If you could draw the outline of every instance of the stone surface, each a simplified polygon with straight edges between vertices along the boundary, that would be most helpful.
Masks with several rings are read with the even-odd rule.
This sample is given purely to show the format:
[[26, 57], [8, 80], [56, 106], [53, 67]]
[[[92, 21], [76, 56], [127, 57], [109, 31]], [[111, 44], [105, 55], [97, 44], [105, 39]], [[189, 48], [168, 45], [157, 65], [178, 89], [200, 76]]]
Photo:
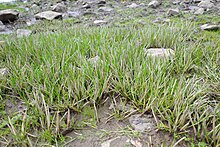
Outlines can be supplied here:
[[35, 15], [36, 19], [43, 19], [50, 20], [62, 18], [62, 13], [55, 12], [51, 11], [46, 11], [39, 13]]
[[68, 17], [77, 17], [81, 16], [81, 12], [79, 11], [69, 11], [66, 13], [70, 16]]
[[199, 7], [207, 9], [210, 8], [214, 7], [214, 3], [213, 3], [209, 0], [205, 0], [201, 1], [198, 5]]
[[96, 56], [87, 60], [93, 65], [97, 65], [100, 61], [101, 63], [101, 60], [99, 56]]
[[2, 23], [7, 22], [12, 22], [18, 19], [19, 12], [17, 10], [11, 9], [7, 9], [5, 10], [1, 10], [0, 13], [0, 21], [4, 22]]
[[31, 30], [19, 29], [15, 32], [17, 33], [17, 37], [26, 37], [30, 35], [31, 35], [32, 31]]
[[157, 57], [161, 58], [166, 57], [167, 58], [175, 56], [175, 54], [174, 50], [167, 48], [169, 49], [161, 48], [152, 48], [148, 49], [145, 49], [145, 52], [147, 56]]
[[94, 24], [98, 25], [102, 24], [106, 24], [108, 22], [104, 20], [96, 20], [95, 19]]
[[1, 68], [0, 71], [0, 75], [3, 76], [8, 75], [8, 71], [7, 68]]
[[155, 8], [157, 8], [160, 4], [161, 3], [155, 0], [151, 1], [148, 5], [148, 7]]
[[109, 12], [113, 11], [113, 8], [109, 7], [101, 7], [97, 10], [100, 12]]
[[199, 29], [204, 30], [211, 31], [220, 29], [220, 25], [215, 25], [205, 24], [199, 27], [201, 28]]
[[156, 129], [156, 127], [154, 123], [150, 117], [153, 117], [151, 116], [145, 116], [137, 115], [133, 115], [129, 118], [129, 122], [132, 127], [137, 131], [142, 132], [148, 131], [152, 131]]
[[6, 30], [6, 26], [0, 21], [0, 32], [5, 31]]
[[203, 14], [205, 11], [205, 9], [204, 8], [201, 8], [197, 9], [194, 13], [194, 14], [199, 15]]
[[139, 5], [135, 3], [132, 3], [132, 4], [125, 6], [128, 8], [135, 8], [139, 7]]
[[129, 146], [130, 145], [129, 140], [129, 138], [125, 136], [119, 136], [114, 138], [113, 138], [102, 143], [101, 146], [102, 147], [118, 147]]
[[167, 15], [170, 16], [176, 16], [180, 15], [180, 13], [179, 9], [170, 9], [167, 11]]
[[63, 13], [67, 11], [67, 7], [63, 4], [61, 3], [59, 3], [57, 4], [53, 6], [52, 5], [52, 9], [53, 11]]

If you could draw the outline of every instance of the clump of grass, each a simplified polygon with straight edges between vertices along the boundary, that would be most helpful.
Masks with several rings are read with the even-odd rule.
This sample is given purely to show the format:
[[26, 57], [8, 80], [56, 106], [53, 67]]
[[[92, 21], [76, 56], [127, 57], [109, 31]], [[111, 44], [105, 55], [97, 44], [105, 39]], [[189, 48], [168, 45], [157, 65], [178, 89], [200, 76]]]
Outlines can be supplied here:
[[[219, 144], [219, 94], [219, 66], [213, 63], [219, 59], [218, 55], [214, 55], [209, 58], [205, 58], [206, 53], [219, 52], [219, 44], [212, 48], [207, 44], [204, 50], [201, 40], [196, 41], [194, 46], [187, 46], [187, 40], [193, 36], [194, 25], [182, 22], [180, 24], [169, 24], [161, 27], [150, 25], [144, 28], [138, 28], [130, 26], [122, 28], [82, 28], [78, 27], [67, 30], [64, 32], [57, 32], [48, 34], [38, 33], [29, 37], [16, 40], [7, 40], [7, 45], [2, 50], [0, 54], [2, 61], [2, 65], [8, 68], [10, 72], [9, 76], [4, 78], [0, 83], [2, 99], [4, 100], [6, 96], [15, 96], [25, 101], [28, 109], [22, 114], [21, 118], [12, 123], [12, 118], [1, 118], [1, 124], [4, 120], [8, 127], [0, 128], [3, 131], [9, 131], [13, 140], [7, 142], [6, 135], [0, 134], [3, 141], [10, 144], [29, 145], [33, 144], [33, 140], [37, 140], [35, 144], [39, 144], [43, 142], [49, 144], [58, 144], [59, 139], [63, 142], [62, 131], [69, 128], [76, 127], [71, 117], [70, 113], [76, 112], [84, 114], [87, 112], [96, 114], [89, 116], [92, 118], [97, 117], [97, 109], [105, 93], [117, 94], [131, 102], [140, 112], [150, 111], [160, 118], [157, 122], [160, 129], [164, 129], [174, 134], [179, 138], [188, 139], [190, 134], [194, 141], [203, 142], [214, 145]], [[145, 57], [144, 48], [156, 47], [173, 48], [176, 52], [176, 57], [172, 60], [157, 60]], [[96, 64], [92, 64], [89, 59], [99, 55], [101, 61]], [[93, 108], [94, 112], [90, 112], [87, 108]], [[22, 132], [21, 136], [17, 136], [17, 132]], [[210, 92], [214, 93], [215, 97], [211, 97]], [[199, 61], [204, 61], [202, 65]], [[215, 89], [211, 89], [214, 85]]]
[[13, 9], [17, 7], [17, 5], [13, 4], [6, 4], [2, 3], [4, 4], [0, 4], [0, 10], [11, 9]]

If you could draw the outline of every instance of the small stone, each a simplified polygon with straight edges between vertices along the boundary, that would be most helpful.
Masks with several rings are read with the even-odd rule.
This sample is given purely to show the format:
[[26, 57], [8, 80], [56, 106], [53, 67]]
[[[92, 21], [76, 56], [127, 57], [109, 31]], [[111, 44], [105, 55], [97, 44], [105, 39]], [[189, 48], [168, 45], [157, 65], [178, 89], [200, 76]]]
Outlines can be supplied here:
[[160, 4], [158, 1], [154, 0], [152, 1], [148, 4], [148, 7], [155, 8], [157, 8]]
[[106, 24], [108, 22], [104, 20], [96, 20], [95, 19], [94, 24], [98, 25], [102, 24]]
[[137, 131], [141, 132], [148, 131], [152, 131], [156, 129], [156, 127], [152, 119], [153, 118], [150, 118], [146, 116], [147, 117], [143, 116], [143, 117], [140, 115], [133, 115], [129, 118], [129, 122], [133, 128]]
[[211, 31], [220, 29], [220, 25], [213, 25], [205, 24], [199, 27], [201, 28], [199, 29], [204, 30]]
[[7, 68], [1, 68], [0, 70], [0, 74], [1, 76], [5, 76], [8, 75], [8, 71]]
[[15, 32], [17, 33], [17, 37], [26, 37], [30, 35], [31, 35], [32, 31], [31, 30], [19, 29]]
[[125, 7], [130, 8], [136, 8], [140, 6], [135, 3], [133, 3]]
[[7, 9], [5, 10], [1, 10], [0, 13], [0, 21], [4, 22], [2, 23], [8, 22], [12, 22], [18, 19], [19, 12], [18, 11], [18, 10], [11, 9]]
[[162, 48], [152, 48], [148, 49], [145, 49], [145, 52], [147, 56], [157, 57], [162, 58], [166, 57], [167, 58], [175, 56], [175, 54], [174, 50], [167, 48], [168, 49]]
[[181, 1], [180, 0], [176, 0], [172, 2], [174, 5], [177, 5], [181, 3]]
[[96, 56], [87, 60], [93, 65], [97, 65], [100, 61], [101, 63], [101, 60], [99, 56]]
[[101, 7], [97, 10], [100, 12], [109, 12], [113, 11], [113, 8], [107, 7]]
[[214, 7], [214, 3], [210, 2], [210, 0], [205, 0], [201, 1], [198, 5], [199, 7], [207, 9]]
[[87, 9], [88, 9], [92, 7], [88, 4], [84, 4], [82, 7], [82, 8]]
[[78, 11], [69, 11], [66, 13], [70, 16], [68, 17], [78, 17], [82, 14]]
[[57, 4], [53, 6], [52, 5], [52, 9], [53, 11], [63, 13], [67, 11], [67, 7], [63, 4], [61, 3], [59, 3]]
[[169, 9], [167, 13], [168, 16], [176, 16], [180, 15], [180, 13], [179, 9]]
[[199, 15], [203, 14], [205, 10], [203, 9], [205, 8], [201, 8], [197, 9], [194, 13], [194, 14]]
[[46, 11], [39, 13], [35, 15], [36, 19], [43, 19], [50, 20], [62, 18], [62, 13], [60, 13], [52, 11]]

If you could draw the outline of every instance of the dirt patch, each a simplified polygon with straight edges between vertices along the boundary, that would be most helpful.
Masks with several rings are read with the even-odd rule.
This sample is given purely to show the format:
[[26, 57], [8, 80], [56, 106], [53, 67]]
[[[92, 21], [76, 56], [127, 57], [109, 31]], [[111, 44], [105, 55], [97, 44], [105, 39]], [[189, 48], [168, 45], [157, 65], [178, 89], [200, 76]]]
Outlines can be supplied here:
[[[176, 143], [172, 135], [167, 132], [159, 131], [156, 126], [157, 126], [154, 118], [151, 113], [147, 115], [137, 114], [133, 114], [129, 117], [125, 118], [124, 120], [120, 120], [113, 118], [109, 121], [109, 116], [114, 113], [110, 108], [111, 104], [106, 102], [103, 106], [98, 109], [98, 113], [99, 121], [96, 127], [92, 128], [93, 127], [86, 127], [80, 130], [75, 130], [71, 132], [65, 136], [69, 138], [65, 146], [70, 147], [130, 147], [135, 146], [132, 142], [138, 141], [143, 147], [154, 146], [171, 146]], [[182, 147], [186, 147], [188, 146], [186, 142], [179, 142], [176, 146]]]

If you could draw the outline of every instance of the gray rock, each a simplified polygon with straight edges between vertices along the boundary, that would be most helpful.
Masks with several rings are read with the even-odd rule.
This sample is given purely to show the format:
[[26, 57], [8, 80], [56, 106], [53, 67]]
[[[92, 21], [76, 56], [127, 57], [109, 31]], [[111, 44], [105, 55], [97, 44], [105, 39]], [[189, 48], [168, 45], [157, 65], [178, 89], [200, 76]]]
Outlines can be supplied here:
[[194, 13], [194, 14], [199, 15], [203, 14], [205, 10], [204, 8], [201, 8], [197, 9]]
[[68, 17], [79, 17], [81, 14], [81, 12], [77, 11], [69, 11], [66, 13], [70, 16]]
[[168, 49], [162, 48], [151, 48], [149, 49], [145, 49], [145, 52], [147, 56], [155, 57], [164, 58], [164, 57], [167, 58], [174, 57], [175, 55], [175, 54], [174, 50], [167, 48]]
[[199, 29], [204, 30], [211, 31], [220, 29], [220, 25], [215, 25], [205, 24], [199, 27], [201, 28]]
[[84, 9], [88, 9], [92, 7], [90, 5], [86, 3], [87, 4], [85, 4], [81, 7]]
[[167, 13], [168, 16], [176, 16], [180, 15], [180, 13], [179, 9], [169, 9]]
[[0, 21], [0, 32], [2, 32], [6, 30], [6, 26]]
[[214, 7], [214, 3], [213, 3], [209, 0], [204, 0], [202, 1], [197, 5], [202, 8], [209, 9], [213, 7]]
[[30, 35], [31, 35], [32, 31], [31, 30], [19, 29], [15, 32], [17, 33], [17, 37], [26, 37]]
[[97, 10], [100, 12], [109, 12], [113, 11], [113, 8], [109, 7], [101, 7]]
[[8, 72], [7, 68], [1, 68], [0, 71], [0, 76], [4, 76], [8, 75], [9, 72]]
[[1, 10], [0, 13], [0, 21], [4, 22], [2, 23], [7, 22], [12, 22], [18, 19], [19, 12], [17, 10], [11, 9], [7, 9], [5, 10]]
[[148, 131], [149, 132], [153, 131], [157, 128], [156, 127], [151, 117], [153, 116], [145, 116], [137, 115], [133, 115], [129, 118], [129, 122], [132, 127], [137, 131], [142, 132]]
[[59, 3], [57, 4], [53, 6], [52, 5], [52, 9], [53, 11], [63, 13], [67, 11], [67, 7], [63, 4], [61, 3]]
[[102, 62], [99, 56], [96, 56], [87, 60], [94, 66], [95, 66], [99, 63]]
[[108, 22], [104, 20], [96, 20], [95, 19], [94, 24], [98, 25], [105, 24]]
[[201, 7], [195, 6], [189, 6], [188, 9], [192, 11], [195, 11], [199, 9]]
[[135, 3], [132, 3], [132, 4], [125, 6], [128, 8], [135, 8], [139, 7], [139, 5]]
[[45, 11], [40, 13], [39, 13], [35, 15], [35, 18], [38, 19], [43, 19], [50, 20], [62, 18], [62, 13], [60, 13], [52, 11]]
[[157, 8], [160, 4], [161, 3], [156, 0], [151, 1], [148, 5], [148, 7], [155, 8]]

